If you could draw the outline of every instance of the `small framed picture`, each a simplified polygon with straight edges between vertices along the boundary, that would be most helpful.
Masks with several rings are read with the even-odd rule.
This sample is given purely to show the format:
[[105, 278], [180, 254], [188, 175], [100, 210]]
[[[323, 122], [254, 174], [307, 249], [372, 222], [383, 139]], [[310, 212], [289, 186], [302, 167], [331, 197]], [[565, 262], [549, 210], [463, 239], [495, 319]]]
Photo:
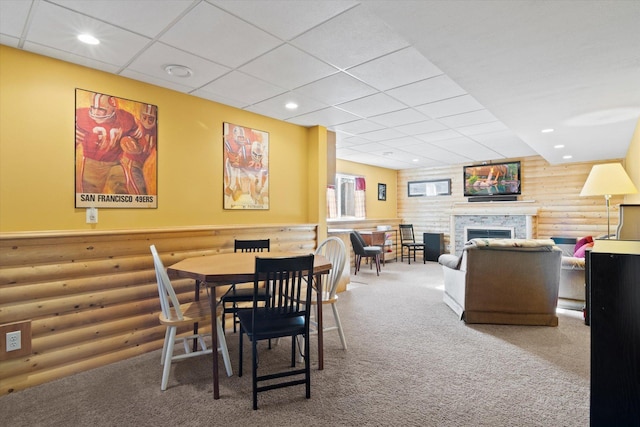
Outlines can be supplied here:
[[451, 179], [441, 179], [437, 180], [417, 181], [408, 182], [408, 197], [416, 197], [448, 195], [451, 195]]
[[386, 184], [378, 183], [378, 200], [382, 201], [386, 201]]

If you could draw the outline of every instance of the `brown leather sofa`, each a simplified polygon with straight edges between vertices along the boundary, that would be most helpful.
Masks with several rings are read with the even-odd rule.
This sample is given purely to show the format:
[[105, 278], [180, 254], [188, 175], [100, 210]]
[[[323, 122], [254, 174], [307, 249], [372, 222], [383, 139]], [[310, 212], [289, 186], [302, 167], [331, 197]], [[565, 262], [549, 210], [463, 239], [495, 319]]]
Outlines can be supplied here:
[[439, 263], [443, 266], [445, 287], [443, 301], [467, 323], [479, 323], [557, 326], [558, 320], [556, 309], [558, 298], [562, 251], [549, 239], [472, 239], [466, 244], [461, 256], [446, 254], [439, 256]]

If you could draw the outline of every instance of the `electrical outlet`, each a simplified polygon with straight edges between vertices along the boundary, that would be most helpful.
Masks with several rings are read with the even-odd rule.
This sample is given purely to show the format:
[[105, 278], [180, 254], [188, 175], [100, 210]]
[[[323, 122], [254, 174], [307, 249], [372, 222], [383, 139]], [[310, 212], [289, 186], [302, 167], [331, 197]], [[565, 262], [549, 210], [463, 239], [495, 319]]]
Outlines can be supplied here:
[[6, 351], [8, 352], [18, 350], [22, 349], [21, 348], [21, 332], [19, 329], [18, 331], [8, 332], [6, 335]]

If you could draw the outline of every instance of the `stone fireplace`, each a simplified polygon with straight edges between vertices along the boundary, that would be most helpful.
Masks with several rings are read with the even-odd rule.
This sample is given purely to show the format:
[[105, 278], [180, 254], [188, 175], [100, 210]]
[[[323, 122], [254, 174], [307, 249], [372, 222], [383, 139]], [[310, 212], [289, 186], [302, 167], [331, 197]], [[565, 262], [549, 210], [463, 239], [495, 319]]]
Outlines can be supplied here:
[[530, 205], [526, 202], [491, 202], [487, 203], [467, 203], [455, 205], [451, 217], [451, 234], [450, 239], [451, 245], [450, 252], [457, 255], [461, 254], [465, 242], [469, 240], [469, 232], [476, 236], [494, 238], [534, 238], [536, 229], [536, 221], [538, 213], [538, 208]]

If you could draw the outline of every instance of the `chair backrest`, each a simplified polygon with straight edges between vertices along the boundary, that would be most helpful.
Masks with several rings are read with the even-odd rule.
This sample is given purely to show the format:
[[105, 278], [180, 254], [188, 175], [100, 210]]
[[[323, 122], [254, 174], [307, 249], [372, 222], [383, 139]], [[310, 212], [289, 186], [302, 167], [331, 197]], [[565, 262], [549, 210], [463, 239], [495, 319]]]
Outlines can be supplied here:
[[621, 204], [619, 212], [619, 224], [617, 228], [616, 237], [619, 240], [640, 240], [640, 204]]
[[163, 316], [167, 319], [173, 318], [177, 320], [183, 320], [183, 314], [180, 308], [180, 304], [163, 264], [155, 247], [155, 245], [151, 245], [150, 248], [153, 258], [157, 282], [159, 295]]
[[415, 243], [414, 233], [413, 226], [412, 224], [399, 224], [400, 235], [401, 239], [401, 243]]
[[262, 252], [266, 250], [268, 253], [270, 250], [270, 239], [262, 239], [258, 240], [234, 240], [234, 252]]
[[[253, 314], [254, 325], [265, 320], [287, 317], [304, 317], [308, 325], [309, 318], [309, 309], [305, 302], [310, 301], [312, 287], [306, 285], [312, 281], [313, 273], [314, 254], [300, 256], [276, 258], [266, 258], [256, 257], [254, 283]], [[268, 298], [263, 307], [261, 300], [257, 299], [259, 289], [263, 282], [267, 292]]]
[[350, 233], [350, 238], [354, 252], [358, 255], [365, 256], [366, 254], [364, 247], [363, 239], [362, 238], [357, 231], [354, 231]]
[[315, 255], [321, 255], [328, 259], [331, 263], [332, 267], [329, 273], [321, 275], [321, 288], [323, 293], [330, 298], [334, 298], [346, 261], [346, 248], [344, 243], [340, 238], [334, 237], [329, 237], [321, 243], [315, 251]]

